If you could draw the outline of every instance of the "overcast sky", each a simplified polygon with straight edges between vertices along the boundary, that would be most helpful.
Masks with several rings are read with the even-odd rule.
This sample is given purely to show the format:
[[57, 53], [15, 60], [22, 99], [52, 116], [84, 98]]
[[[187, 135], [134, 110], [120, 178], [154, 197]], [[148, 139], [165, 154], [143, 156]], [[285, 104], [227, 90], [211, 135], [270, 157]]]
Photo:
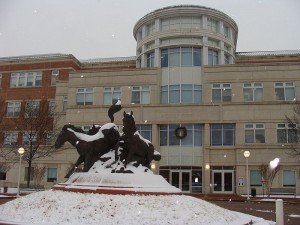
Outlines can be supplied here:
[[174, 5], [187, 4], [200, 5], [217, 9], [225, 13], [235, 20], [239, 28], [237, 51], [290, 50], [300, 50], [300, 0], [295, 0], [0, 0], [0, 57], [16, 56], [38, 54], [59, 53], [72, 54], [79, 59], [102, 58], [128, 56], [135, 56], [136, 42], [133, 36], [133, 28], [136, 22], [147, 13], [160, 8]]

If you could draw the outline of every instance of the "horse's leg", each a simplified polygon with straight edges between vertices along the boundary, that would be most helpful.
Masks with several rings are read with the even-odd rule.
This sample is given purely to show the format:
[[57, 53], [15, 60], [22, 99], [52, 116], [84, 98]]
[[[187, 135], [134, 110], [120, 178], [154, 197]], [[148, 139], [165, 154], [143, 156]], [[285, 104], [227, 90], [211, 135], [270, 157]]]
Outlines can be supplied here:
[[92, 166], [92, 158], [91, 154], [92, 155], [90, 151], [86, 156], [85, 158], [83, 172], [87, 172]]
[[69, 178], [74, 171], [76, 167], [77, 168], [83, 161], [84, 163], [84, 157], [83, 156], [79, 156], [78, 160], [76, 162], [65, 177], [65, 178]]

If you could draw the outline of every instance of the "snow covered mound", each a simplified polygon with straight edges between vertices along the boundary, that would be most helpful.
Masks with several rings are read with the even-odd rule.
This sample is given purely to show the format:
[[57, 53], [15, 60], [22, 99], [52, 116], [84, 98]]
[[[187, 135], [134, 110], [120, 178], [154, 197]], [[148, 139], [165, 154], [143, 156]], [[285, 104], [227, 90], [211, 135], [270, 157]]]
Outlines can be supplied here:
[[17, 199], [0, 206], [0, 222], [12, 222], [22, 224], [37, 224], [41, 225], [46, 224], [66, 224], [78, 225], [82, 224], [101, 225], [121, 224], [127, 225], [158, 224], [162, 225], [166, 224], [211, 225], [240, 225], [248, 223], [252, 220], [254, 225], [267, 225], [275, 223], [245, 214], [240, 213], [227, 210], [205, 201], [188, 196], [181, 195], [163, 196], [122, 195], [111, 195], [89, 194], [55, 191], [50, 190], [31, 194]]
[[127, 173], [129, 174], [115, 173], [101, 172], [99, 173], [76, 173], [71, 176], [65, 183], [60, 183], [54, 186], [53, 189], [60, 190], [82, 192], [105, 193], [119, 194], [122, 193], [133, 194], [131, 193], [140, 194], [180, 194], [181, 190], [171, 185], [161, 176], [148, 173], [141, 173], [137, 174]]

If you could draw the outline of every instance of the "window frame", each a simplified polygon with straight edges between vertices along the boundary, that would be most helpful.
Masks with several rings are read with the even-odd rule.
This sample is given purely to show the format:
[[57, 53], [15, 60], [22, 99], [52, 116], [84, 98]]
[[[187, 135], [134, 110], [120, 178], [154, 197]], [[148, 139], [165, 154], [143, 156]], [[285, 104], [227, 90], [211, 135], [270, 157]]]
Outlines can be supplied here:
[[[160, 103], [163, 104], [201, 104], [202, 102], [202, 85], [198, 84], [175, 84], [171, 85], [165, 85], [161, 86], [160, 91]], [[189, 91], [192, 96], [192, 101], [183, 101], [184, 99], [184, 97], [183, 93]], [[175, 91], [179, 93], [179, 97], [176, 99], [179, 101], [171, 101], [171, 94]], [[183, 86], [186, 85], [193, 85], [191, 86], [192, 88], [190, 89], [185, 89]], [[177, 87], [179, 87], [179, 89], [175, 89], [175, 85]]]
[[[282, 186], [285, 187], [296, 187], [296, 185], [297, 181], [295, 180], [297, 180], [296, 175], [297, 174], [295, 170], [291, 170], [285, 169], [287, 170], [283, 170], [282, 177]], [[294, 179], [295, 183], [293, 184], [285, 184], [285, 176], [284, 176], [286, 171], [287, 173], [288, 171], [291, 172], [293, 172], [294, 175]]]
[[[266, 140], [265, 133], [265, 124], [263, 123], [246, 123], [244, 126], [244, 143], [247, 144], [261, 144], [266, 143], [265, 138]], [[246, 131], [253, 131], [252, 135], [253, 135], [251, 140], [254, 140], [251, 142], [247, 142], [246, 133]], [[257, 136], [259, 131], [263, 131], [263, 142], [258, 142], [255, 140], [258, 140]], [[259, 125], [262, 125], [262, 127], [259, 127]]]
[[[274, 83], [275, 97], [277, 101], [294, 101], [296, 100], [295, 95], [295, 83], [292, 81], [289, 81], [285, 82], [276, 82]], [[293, 95], [292, 99], [287, 99], [287, 90], [292, 88], [293, 90]], [[283, 89], [283, 96], [278, 96], [278, 94], [280, 90], [278, 89]], [[291, 84], [293, 85], [288, 85]]]
[[[94, 93], [94, 88], [92, 87], [88, 87], [84, 88], [77, 88], [76, 95], [76, 105], [78, 106], [82, 106], [93, 105]], [[78, 101], [81, 94], [83, 96], [81, 97], [83, 101], [81, 102]], [[91, 97], [91, 101], [87, 101], [88, 99], [88, 95], [92, 96]]]
[[[248, 83], [243, 83], [243, 92], [244, 102], [259, 102], [263, 101], [263, 84], [260, 82], [254, 82], [250, 83], [246, 82]], [[250, 92], [247, 92], [251, 94], [251, 99], [245, 99], [247, 91], [248, 90], [250, 90]], [[259, 98], [259, 94], [256, 93], [259, 93], [258, 90], [261, 90], [261, 98]]]
[[[194, 147], [203, 146], [203, 139], [204, 125], [202, 124], [195, 123], [193, 124], [161, 124], [159, 127], [159, 145], [162, 146], [166, 146], [168, 147], [173, 146], [190, 147]], [[177, 139], [175, 135], [175, 129], [178, 127], [186, 127], [187, 129], [187, 135], [184, 139]], [[188, 143], [185, 143], [185, 139], [189, 137], [190, 135], [192, 139], [192, 143], [186, 142]], [[201, 137], [197, 137], [197, 134], [201, 135], [199, 136]], [[166, 140], [162, 140], [163, 137]]]
[[[161, 64], [161, 68], [180, 67], [188, 67], [201, 66], [202, 64], [202, 48], [198, 47], [194, 47], [186, 46], [186, 47], [166, 48], [162, 48], [161, 51], [161, 58], [160, 62]], [[183, 59], [185, 58], [184, 55], [188, 55], [190, 56], [188, 61], [184, 61]]]
[[[216, 123], [214, 124], [210, 124], [210, 146], [235, 146], [235, 137], [236, 125], [232, 123]], [[226, 139], [226, 131], [231, 131], [232, 135], [232, 139], [230, 142], [230, 144], [226, 144], [227, 140]], [[214, 141], [215, 136], [216, 137], [216, 133], [217, 131], [219, 136], [220, 134], [221, 140], [220, 144], [219, 144], [216, 142], [220, 140], [215, 139]], [[226, 126], [232, 126], [230, 129], [225, 127]], [[216, 126], [215, 127], [215, 128], [212, 127]], [[222, 127], [217, 127], [220, 126]], [[215, 134], [213, 134], [214, 132]]]
[[220, 55], [218, 50], [209, 48], [208, 51], [208, 65], [218, 65], [220, 61]]
[[155, 59], [155, 54], [154, 52], [150, 52], [146, 54], [146, 67], [148, 68], [152, 68], [154, 67]]
[[[232, 88], [231, 83], [213, 83], [212, 86], [212, 102], [232, 102]], [[220, 91], [219, 95], [220, 95], [218, 99], [214, 99], [215, 96], [217, 96], [213, 93], [217, 93], [216, 90], [218, 90]], [[225, 91], [229, 91], [230, 95], [231, 96], [226, 96], [225, 93]], [[225, 97], [230, 97], [229, 100], [225, 100]]]
[[[260, 171], [261, 170], [250, 170], [249, 173], [249, 186], [252, 187], [250, 186], [257, 187], [261, 187], [262, 185], [262, 175]], [[251, 172], [255, 172], [259, 173], [260, 177], [260, 181], [253, 184], [253, 180], [251, 180]]]
[[[13, 146], [17, 145], [18, 141], [18, 132], [14, 132], [16, 131], [12, 132], [4, 132], [4, 139], [3, 144], [7, 146], [9, 146], [13, 145]], [[9, 135], [10, 139], [9, 137], [9, 142], [7, 142], [7, 138]], [[16, 136], [13, 138], [10, 136]], [[12, 140], [15, 140], [15, 142], [12, 142]]]
[[[118, 101], [116, 100], [121, 99], [122, 93], [121, 87], [117, 86], [113, 87], [104, 87], [103, 96], [103, 105], [111, 105], [115, 103], [114, 101]], [[108, 94], [109, 95], [108, 97], [110, 102], [106, 102], [106, 98]], [[114, 98], [115, 96], [118, 98]], [[118, 95], [120, 96], [116, 96], [117, 95]]]
[[[141, 86], [132, 86], [131, 89], [131, 104], [150, 104], [150, 86], [148, 85], [143, 85]], [[137, 101], [137, 99], [133, 99], [135, 93], [137, 93], [139, 98]], [[144, 101], [144, 95], [146, 95], [146, 101]]]
[[[299, 142], [298, 135], [297, 136], [297, 131], [298, 131], [296, 127], [291, 127], [293, 126], [297, 126], [296, 124], [282, 123], [277, 123], [276, 125], [276, 129], [277, 143], [280, 144], [294, 144]], [[292, 134], [293, 133], [289, 131], [294, 131], [292, 130], [296, 129], [296, 134], [294, 134], [296, 138], [296, 139], [294, 142], [292, 138], [291, 140], [290, 134]], [[279, 134], [279, 131], [284, 131], [285, 135], [284, 140], [284, 142], [280, 142], [280, 138], [283, 135]]]
[[[11, 73], [10, 78], [10, 88], [25, 87], [41, 87], [42, 85], [42, 72], [40, 71], [30, 71], [26, 72], [23, 72]], [[32, 82], [32, 85], [29, 85], [29, 78], [33, 80], [31, 81], [30, 80], [30, 84]]]
[[[52, 168], [47, 168], [47, 182], [56, 182], [57, 181], [58, 173], [58, 169], [55, 167], [50, 167]], [[56, 174], [55, 172], [56, 176], [55, 178], [53, 177], [49, 178], [49, 169], [55, 169], [56, 171], [55, 170]]]
[[[21, 102], [19, 101], [11, 101], [7, 102], [7, 108], [6, 117], [13, 118], [18, 118], [20, 116], [21, 108]], [[12, 108], [13, 110], [12, 115], [9, 115], [9, 108]], [[19, 104], [19, 106], [16, 106], [16, 104]], [[10, 104], [13, 104], [11, 107]], [[19, 110], [16, 110], [17, 109]], [[15, 115], [16, 114], [18, 115]]]

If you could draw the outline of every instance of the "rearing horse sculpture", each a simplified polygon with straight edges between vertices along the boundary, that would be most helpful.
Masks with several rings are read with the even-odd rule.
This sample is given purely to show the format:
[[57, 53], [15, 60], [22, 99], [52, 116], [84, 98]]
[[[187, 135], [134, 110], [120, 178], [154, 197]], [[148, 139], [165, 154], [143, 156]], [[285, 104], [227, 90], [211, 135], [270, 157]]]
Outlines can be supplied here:
[[77, 150], [79, 157], [74, 166], [66, 176], [67, 179], [79, 165], [84, 162], [83, 172], [87, 172], [92, 166], [103, 154], [107, 153], [110, 149], [114, 149], [120, 137], [119, 133], [116, 129], [115, 124], [108, 124], [108, 126], [103, 125], [95, 135], [88, 135], [80, 132], [72, 125], [65, 125], [60, 133], [57, 138], [55, 144], [55, 148], [59, 148], [67, 141], [74, 146]]
[[155, 155], [154, 152], [154, 147], [150, 141], [146, 139], [143, 138], [139, 133], [136, 128], [134, 119], [133, 114], [133, 112], [127, 113], [124, 110], [123, 117], [123, 135], [121, 138], [124, 142], [123, 146], [122, 146], [124, 150], [123, 149], [124, 154], [123, 157], [125, 160], [124, 164], [125, 166], [129, 163], [132, 162], [136, 162], [137, 167], [140, 164], [149, 168], [150, 166], [151, 161], [154, 160], [159, 161], [160, 159], [160, 155]]

